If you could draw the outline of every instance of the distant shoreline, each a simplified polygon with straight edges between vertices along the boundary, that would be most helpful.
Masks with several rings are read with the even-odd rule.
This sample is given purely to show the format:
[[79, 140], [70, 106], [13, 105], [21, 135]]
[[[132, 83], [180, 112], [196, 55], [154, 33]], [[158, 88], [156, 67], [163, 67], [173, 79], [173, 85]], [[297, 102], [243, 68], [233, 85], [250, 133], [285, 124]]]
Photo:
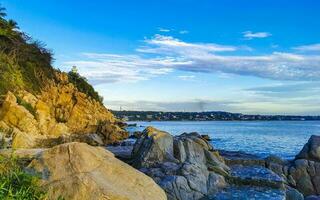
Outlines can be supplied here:
[[252, 115], [237, 113], [233, 113], [221, 111], [192, 112], [172, 112], [150, 111], [111, 111], [116, 117], [125, 121], [320, 121], [320, 116], [316, 116], [282, 115]]

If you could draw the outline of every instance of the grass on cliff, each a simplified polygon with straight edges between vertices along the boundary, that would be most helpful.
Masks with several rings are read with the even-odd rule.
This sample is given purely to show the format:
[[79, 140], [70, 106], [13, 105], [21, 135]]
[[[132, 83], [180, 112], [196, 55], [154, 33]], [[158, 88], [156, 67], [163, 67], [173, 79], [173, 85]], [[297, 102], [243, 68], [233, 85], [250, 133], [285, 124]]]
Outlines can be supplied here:
[[38, 178], [25, 173], [15, 158], [8, 158], [0, 156], [0, 199], [3, 200], [46, 200], [46, 193], [39, 187], [38, 182]]
[[36, 110], [32, 105], [21, 98], [22, 97], [17, 96], [16, 99], [17, 97], [17, 103], [25, 108], [34, 116], [36, 115]]
[[98, 91], [97, 93], [91, 85], [90, 85], [85, 77], [79, 76], [81, 75], [72, 71], [68, 73], [68, 77], [69, 81], [75, 85], [78, 89], [81, 92], [86, 94], [90, 97], [91, 97], [97, 101], [101, 103], [103, 103], [103, 99], [100, 95], [99, 97]]

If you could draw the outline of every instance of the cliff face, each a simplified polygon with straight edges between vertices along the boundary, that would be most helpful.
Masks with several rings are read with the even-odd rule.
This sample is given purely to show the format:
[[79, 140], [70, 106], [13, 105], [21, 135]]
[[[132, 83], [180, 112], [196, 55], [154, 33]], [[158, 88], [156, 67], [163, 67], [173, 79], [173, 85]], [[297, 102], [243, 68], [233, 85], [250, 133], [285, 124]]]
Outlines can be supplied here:
[[0, 107], [0, 128], [5, 135], [3, 136], [13, 148], [30, 148], [47, 146], [51, 146], [50, 142], [61, 142], [54, 140], [63, 137], [68, 137], [76, 134], [78, 135], [97, 134], [105, 144], [117, 142], [127, 137], [127, 133], [118, 126], [119, 122], [102, 104], [85, 94], [79, 91], [75, 85], [69, 82], [67, 74], [55, 72], [56, 81], [47, 84], [40, 93], [35, 95], [24, 90], [19, 90], [14, 93], [10, 92], [3, 96]]
[[19, 29], [17, 25], [14, 21], [3, 18], [4, 13], [0, 18], [0, 148], [11, 145], [15, 148], [28, 148], [50, 146], [66, 142], [75, 141], [85, 142], [96, 145], [116, 142], [128, 136], [127, 133], [118, 126], [119, 122], [114, 117], [102, 104], [102, 99], [86, 79], [75, 72], [63, 73], [57, 70], [52, 67], [52, 52], [46, 48], [42, 43], [33, 39]]

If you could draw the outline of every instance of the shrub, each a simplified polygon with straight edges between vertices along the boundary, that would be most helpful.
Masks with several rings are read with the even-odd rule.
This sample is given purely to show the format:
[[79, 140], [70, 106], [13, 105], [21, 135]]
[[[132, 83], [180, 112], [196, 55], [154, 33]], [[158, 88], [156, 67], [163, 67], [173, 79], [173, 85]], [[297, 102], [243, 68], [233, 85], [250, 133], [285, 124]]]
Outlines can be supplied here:
[[98, 91], [97, 93], [92, 86], [88, 83], [86, 78], [81, 76], [77, 73], [71, 71], [71, 72], [68, 73], [68, 77], [69, 81], [75, 85], [80, 92], [84, 93], [88, 96], [94, 99], [102, 104], [103, 103], [103, 99], [100, 95], [99, 97]]
[[9, 200], [46, 200], [46, 194], [38, 184], [39, 179], [24, 172], [16, 159], [12, 157], [9, 158], [0, 156], [0, 199]]
[[17, 103], [22, 106], [24, 107], [34, 116], [36, 115], [36, 111], [34, 107], [29, 103], [24, 100], [20, 97], [17, 96], [16, 99], [17, 97]]

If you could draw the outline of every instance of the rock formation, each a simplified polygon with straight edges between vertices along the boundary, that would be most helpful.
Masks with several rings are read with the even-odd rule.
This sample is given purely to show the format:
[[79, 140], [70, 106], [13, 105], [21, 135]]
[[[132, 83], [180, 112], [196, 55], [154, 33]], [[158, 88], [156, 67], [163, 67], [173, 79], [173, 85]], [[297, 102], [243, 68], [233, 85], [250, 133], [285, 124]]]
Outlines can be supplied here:
[[294, 186], [306, 196], [311, 195], [320, 195], [320, 136], [312, 135], [307, 144], [306, 143], [300, 153], [296, 157], [293, 163], [288, 170], [288, 179], [293, 186]]
[[[230, 153], [230, 152], [221, 154], [226, 157], [226, 161], [229, 165], [233, 165], [250, 166], [256, 166], [265, 167], [271, 170], [283, 179], [283, 183], [287, 190], [288, 199], [303, 199], [303, 196], [299, 195], [300, 192], [306, 197], [312, 195], [320, 195], [320, 136], [312, 135], [301, 151], [294, 160], [290, 161], [285, 161], [280, 159], [275, 156], [270, 156], [265, 159], [258, 158], [254, 156], [246, 154], [236, 153]], [[244, 174], [248, 174], [248, 172]]]
[[152, 177], [167, 193], [168, 199], [173, 200], [197, 200], [208, 195], [215, 193], [218, 189], [226, 186], [226, 182], [224, 176], [228, 176], [229, 168], [224, 164], [223, 160], [219, 155], [206, 140], [202, 138], [199, 134], [195, 133], [188, 134], [186, 133], [176, 137], [171, 136], [170, 134], [148, 126], [142, 134], [141, 138], [135, 143], [133, 150], [133, 165], [146, 174]]
[[[0, 104], [0, 130], [8, 138], [12, 137], [12, 148], [31, 148], [45, 146], [51, 146], [57, 142], [62, 141], [61, 137], [76, 138], [77, 141], [81, 141], [95, 143], [100, 143], [96, 141], [102, 141], [104, 144], [113, 143], [128, 137], [128, 133], [118, 126], [118, 122], [110, 112], [100, 103], [81, 92], [71, 83], [68, 82], [68, 76], [63, 73], [56, 73], [58, 82], [48, 84], [39, 95], [34, 95], [24, 90], [13, 93], [9, 92], [4, 97]], [[86, 134], [97, 134], [93, 138]], [[72, 137], [73, 133], [77, 135]]]
[[67, 200], [145, 200], [167, 200], [166, 196], [164, 192], [152, 179], [119, 160], [115, 158], [113, 154], [101, 147], [93, 147], [83, 143], [66, 143], [44, 151], [31, 162], [27, 168], [27, 172], [41, 177], [41, 185], [47, 188], [49, 199], [57, 200], [60, 196]]

